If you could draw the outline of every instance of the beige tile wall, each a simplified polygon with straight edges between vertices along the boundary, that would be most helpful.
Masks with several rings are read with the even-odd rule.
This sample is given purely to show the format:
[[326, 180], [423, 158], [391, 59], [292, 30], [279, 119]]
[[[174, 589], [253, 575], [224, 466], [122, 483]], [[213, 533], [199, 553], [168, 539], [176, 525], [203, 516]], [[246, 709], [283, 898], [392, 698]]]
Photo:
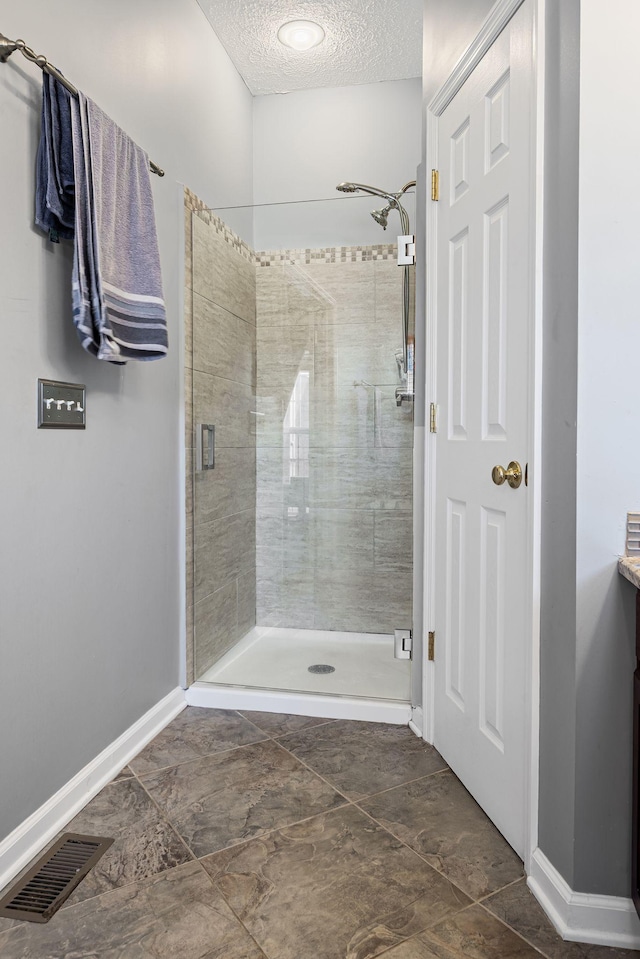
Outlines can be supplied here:
[[[187, 473], [187, 621], [188, 681], [195, 680], [255, 625], [256, 475], [255, 418], [256, 325], [255, 262], [253, 252], [202, 204], [190, 191], [185, 191], [186, 280], [185, 287], [185, 382]], [[195, 427], [199, 422], [216, 425], [215, 470], [193, 473]]]
[[[397, 408], [393, 394], [399, 382], [394, 352], [401, 347], [402, 272], [395, 264], [392, 246], [314, 251], [285, 251], [257, 254], [257, 411], [257, 624], [385, 633], [411, 624], [412, 581], [412, 413], [407, 407]], [[303, 417], [304, 468], [291, 466], [290, 435], [283, 426], [297, 377], [302, 374], [309, 378], [309, 414]]]

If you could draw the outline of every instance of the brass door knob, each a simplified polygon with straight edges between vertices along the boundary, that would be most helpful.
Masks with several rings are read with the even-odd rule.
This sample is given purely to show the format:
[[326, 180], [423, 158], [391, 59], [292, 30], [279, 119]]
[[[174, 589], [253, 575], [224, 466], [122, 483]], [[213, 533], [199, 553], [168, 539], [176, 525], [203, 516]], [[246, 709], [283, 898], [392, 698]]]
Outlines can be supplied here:
[[506, 469], [499, 465], [495, 466], [492, 471], [492, 480], [498, 486], [503, 485], [506, 479], [509, 486], [514, 489], [518, 488], [521, 485], [523, 473], [520, 465], [517, 461], [511, 461]]

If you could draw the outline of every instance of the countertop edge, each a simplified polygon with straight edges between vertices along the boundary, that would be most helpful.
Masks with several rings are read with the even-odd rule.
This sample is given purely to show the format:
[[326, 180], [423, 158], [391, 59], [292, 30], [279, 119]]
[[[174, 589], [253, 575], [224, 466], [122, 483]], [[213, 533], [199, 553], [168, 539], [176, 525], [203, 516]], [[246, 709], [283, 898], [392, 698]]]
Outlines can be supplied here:
[[638, 589], [640, 589], [640, 557], [634, 557], [624, 556], [619, 558], [618, 565], [618, 572]]

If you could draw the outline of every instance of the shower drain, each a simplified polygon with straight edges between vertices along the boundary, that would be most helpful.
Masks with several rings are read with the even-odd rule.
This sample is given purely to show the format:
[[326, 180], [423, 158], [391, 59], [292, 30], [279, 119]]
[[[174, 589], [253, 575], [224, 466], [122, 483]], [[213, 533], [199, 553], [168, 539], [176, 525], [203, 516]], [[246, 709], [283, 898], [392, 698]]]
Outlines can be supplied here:
[[316, 664], [308, 667], [308, 672], [316, 674], [327, 674], [335, 672], [335, 667], [325, 664]]

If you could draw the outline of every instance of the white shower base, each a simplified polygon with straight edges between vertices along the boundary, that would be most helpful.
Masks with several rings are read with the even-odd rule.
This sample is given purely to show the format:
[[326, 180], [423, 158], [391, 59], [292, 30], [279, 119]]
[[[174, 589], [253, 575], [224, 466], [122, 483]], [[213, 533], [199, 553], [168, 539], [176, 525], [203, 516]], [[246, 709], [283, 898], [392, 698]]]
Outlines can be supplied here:
[[[331, 696], [361, 697], [372, 700], [393, 700], [407, 703], [410, 699], [410, 661], [394, 659], [394, 640], [390, 635], [268, 627], [255, 627], [217, 663], [198, 679], [198, 684], [208, 683], [261, 689], [320, 694]], [[308, 667], [317, 663], [335, 666], [335, 672], [326, 674], [309, 673]]]

